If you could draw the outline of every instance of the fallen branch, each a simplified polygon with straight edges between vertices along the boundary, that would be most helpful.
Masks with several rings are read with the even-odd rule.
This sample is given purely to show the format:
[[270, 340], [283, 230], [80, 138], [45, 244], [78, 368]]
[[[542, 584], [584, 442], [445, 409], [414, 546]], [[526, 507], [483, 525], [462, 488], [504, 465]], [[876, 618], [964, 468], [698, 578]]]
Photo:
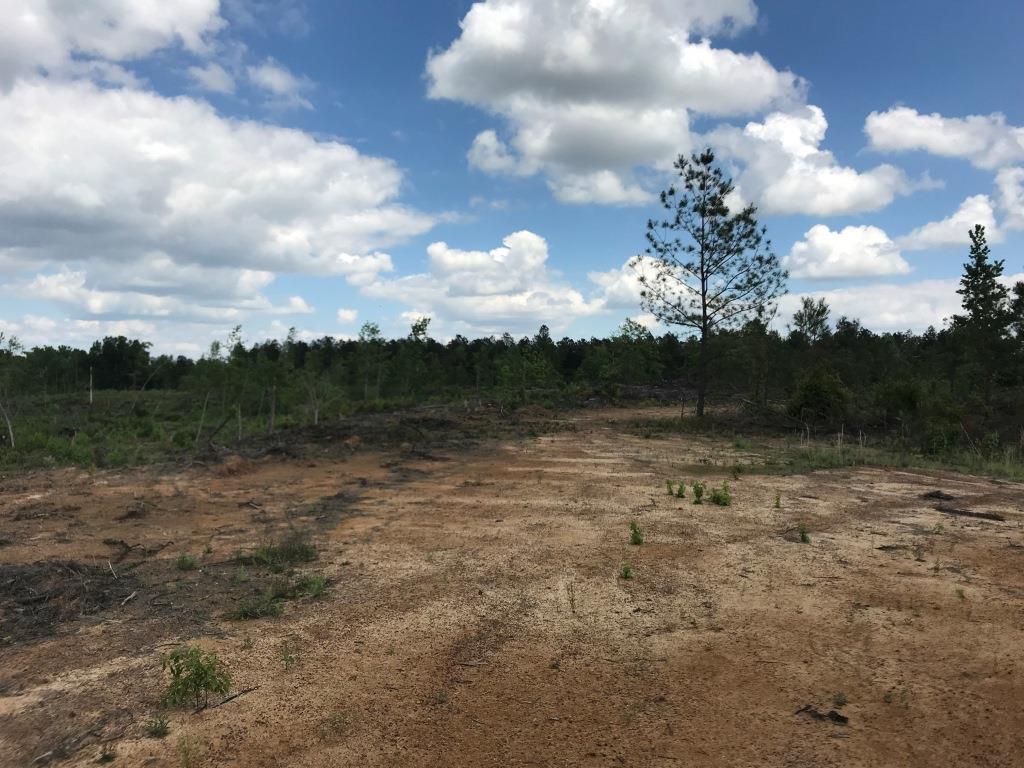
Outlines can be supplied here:
[[1004, 522], [1006, 518], [1001, 514], [993, 512], [977, 512], [966, 509], [954, 507], [948, 504], [936, 504], [933, 508], [938, 511], [948, 514], [958, 516]]
[[257, 690], [260, 686], [255, 686], [244, 689], [229, 696], [214, 705], [204, 705], [194, 710], [193, 715], [207, 709], [212, 709], [217, 708], [250, 692]]

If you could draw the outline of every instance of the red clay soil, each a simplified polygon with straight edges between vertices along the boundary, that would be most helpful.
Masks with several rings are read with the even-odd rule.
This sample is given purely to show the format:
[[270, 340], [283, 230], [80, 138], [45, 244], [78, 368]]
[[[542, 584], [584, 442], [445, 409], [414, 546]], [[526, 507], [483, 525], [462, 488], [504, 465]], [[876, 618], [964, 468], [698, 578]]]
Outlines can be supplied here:
[[[106, 745], [118, 766], [1024, 766], [1024, 485], [962, 475], [876, 469], [843, 470], [784, 476], [730, 470], [760, 457], [723, 441], [686, 436], [643, 440], [623, 427], [637, 412], [607, 410], [573, 414], [567, 430], [435, 453], [357, 449], [351, 454], [230, 461], [214, 467], [113, 472], [47, 471], [3, 477], [0, 492], [0, 765], [93, 765]], [[167, 688], [160, 656], [186, 641], [216, 652], [232, 674], [232, 693], [246, 692], [216, 707], [167, 711], [170, 735], [151, 739], [144, 730]], [[246, 621], [224, 617], [277, 580], [293, 585], [312, 572], [329, 579], [322, 596], [288, 593], [281, 615]], [[236, 558], [293, 534], [309, 538], [318, 557], [276, 573]], [[666, 479], [729, 484], [733, 504], [722, 507], [667, 495]], [[936, 489], [955, 497], [954, 507], [998, 513], [1005, 521], [969, 518], [937, 510], [923, 495]], [[631, 546], [629, 525], [636, 520], [645, 541]], [[195, 570], [179, 570], [180, 555], [194, 556]]]

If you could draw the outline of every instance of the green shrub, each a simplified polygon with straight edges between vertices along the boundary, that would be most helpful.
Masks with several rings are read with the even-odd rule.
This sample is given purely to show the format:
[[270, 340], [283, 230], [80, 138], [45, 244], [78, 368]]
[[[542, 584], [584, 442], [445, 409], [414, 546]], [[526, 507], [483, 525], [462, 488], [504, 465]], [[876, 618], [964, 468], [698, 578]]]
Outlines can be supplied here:
[[809, 535], [808, 530], [804, 522], [800, 522], [798, 525], [798, 530], [799, 538], [801, 542], [807, 544], [811, 542]]
[[645, 539], [637, 521], [634, 520], [630, 522], [630, 544], [638, 546], [644, 543]]
[[323, 574], [315, 573], [303, 575], [297, 582], [295, 588], [296, 592], [310, 598], [316, 598], [322, 595], [326, 588], [328, 582], [326, 577]]
[[631, 565], [627, 564], [623, 564], [620, 569], [619, 574], [619, 578], [625, 580], [629, 580], [633, 579], [634, 575], [634, 571]]
[[730, 506], [732, 499], [731, 493], [727, 482], [723, 484], [722, 488], [712, 488], [710, 495], [710, 499], [713, 504], [720, 506]]
[[197, 647], [183, 646], [164, 656], [162, 660], [162, 668], [170, 673], [170, 679], [164, 701], [168, 706], [181, 707], [191, 703], [197, 707], [207, 704], [210, 694], [226, 694], [230, 688], [230, 674], [222, 668], [216, 654], [212, 652], [205, 652]]
[[693, 486], [694, 504], [702, 504], [702, 500], [705, 490], [705, 484], [701, 481], [693, 481]]
[[686, 486], [685, 482], [680, 482], [680, 483], [676, 492], [676, 496], [679, 498], [685, 498], [686, 492]]
[[830, 425], [839, 424], [846, 418], [852, 397], [836, 373], [824, 368], [818, 368], [802, 378], [789, 402], [789, 412], [805, 421]]
[[176, 559], [176, 566], [179, 571], [189, 571], [197, 569], [197, 562], [195, 557], [189, 554], [183, 553]]

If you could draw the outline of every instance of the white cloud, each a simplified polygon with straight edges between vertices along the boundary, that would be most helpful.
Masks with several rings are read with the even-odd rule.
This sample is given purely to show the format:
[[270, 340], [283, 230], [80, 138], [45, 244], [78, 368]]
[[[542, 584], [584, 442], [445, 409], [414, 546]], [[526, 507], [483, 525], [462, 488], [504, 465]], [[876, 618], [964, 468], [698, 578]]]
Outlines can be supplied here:
[[963, 158], [982, 169], [994, 169], [1024, 161], [1024, 128], [1009, 125], [1003, 114], [973, 115], [962, 118], [945, 117], [937, 113], [922, 114], [909, 107], [895, 107], [884, 112], [872, 112], [866, 120], [865, 129], [873, 148], [885, 151], [901, 151], [922, 150], [939, 156]]
[[996, 182], [998, 193], [998, 206], [1004, 218], [1003, 223], [1004, 228], [1016, 230], [1024, 229], [1024, 168], [1015, 167], [1001, 170], [997, 175]]
[[336, 315], [338, 322], [347, 325], [355, 322], [358, 316], [358, 311], [354, 309], [340, 308], [337, 311]]
[[693, 40], [695, 35], [710, 35], [747, 27], [757, 19], [751, 0], [669, 2], [665, 0], [562, 0], [486, 0], [473, 5], [462, 20], [460, 36], [445, 50], [431, 53], [427, 63], [428, 93], [432, 98], [455, 100], [475, 105], [503, 118], [510, 134], [506, 143], [491, 129], [478, 134], [468, 155], [472, 165], [488, 172], [525, 175], [543, 171], [556, 198], [566, 202], [639, 203], [651, 198], [633, 176], [638, 167], [668, 168], [677, 153], [690, 150], [689, 120], [691, 112], [716, 116], [752, 114], [773, 106], [800, 102], [805, 84], [792, 73], [778, 71], [758, 54], [743, 54], [712, 46], [708, 39]]
[[188, 68], [188, 73], [197, 86], [208, 91], [223, 94], [233, 94], [236, 86], [234, 78], [224, 67], [214, 62], [210, 62], [202, 66], [193, 66]]
[[954, 213], [942, 220], [928, 223], [899, 238], [898, 242], [900, 247], [906, 250], [921, 250], [968, 245], [970, 241], [968, 235], [969, 231], [979, 224], [985, 226], [989, 242], [997, 242], [1003, 238], [996, 224], [994, 207], [991, 199], [985, 195], [975, 195], [965, 199]]
[[873, 226], [848, 226], [837, 232], [822, 224], [817, 224], [806, 232], [803, 239], [794, 244], [790, 252], [783, 260], [783, 264], [794, 277], [816, 279], [860, 277], [905, 274], [910, 271], [910, 267], [900, 254], [898, 247], [883, 230]]
[[54, 262], [88, 260], [127, 263], [148, 252], [161, 250], [178, 264], [232, 265], [251, 269], [345, 275], [360, 279], [391, 266], [387, 255], [368, 252], [430, 229], [433, 218], [393, 203], [402, 185], [402, 174], [391, 160], [367, 156], [340, 142], [319, 140], [306, 133], [255, 122], [223, 119], [207, 103], [182, 97], [171, 99], [131, 89], [105, 90], [84, 82], [62, 83], [39, 81], [19, 83], [10, 93], [0, 96], [0, 166], [0, 248], [18, 248], [19, 257]]
[[60, 72], [74, 65], [72, 57], [98, 58], [110, 62], [134, 60], [178, 43], [194, 53], [206, 49], [208, 36], [217, 32], [223, 25], [218, 0], [77, 0], [69, 3], [58, 0], [6, 0], [3, 9], [3, 22], [0, 26], [0, 90], [10, 89], [18, 77], [30, 77], [39, 71]]
[[429, 316], [435, 320], [430, 330], [441, 333], [492, 334], [533, 332], [542, 323], [549, 323], [554, 333], [564, 330], [573, 320], [603, 311], [603, 304], [597, 300], [589, 301], [548, 269], [548, 247], [544, 238], [526, 230], [513, 233], [504, 238], [502, 246], [488, 251], [468, 251], [453, 248], [443, 242], [434, 242], [428, 248], [429, 272], [388, 280], [379, 280], [364, 287], [363, 292], [368, 296], [393, 300], [411, 308], [406, 314], [409, 318]]
[[731, 126], [718, 127], [705, 136], [705, 141], [742, 165], [737, 181], [737, 193], [743, 200], [756, 203], [762, 212], [772, 214], [842, 215], [877, 210], [889, 205], [897, 194], [907, 194], [919, 185], [911, 184], [902, 170], [890, 165], [881, 165], [863, 172], [839, 164], [831, 152], [821, 149], [828, 125], [823, 111], [817, 106], [810, 105], [768, 115], [763, 122], [750, 122], [742, 129]]
[[296, 76], [285, 67], [279, 64], [272, 59], [268, 59], [260, 65], [247, 67], [247, 74], [250, 81], [257, 87], [267, 92], [271, 95], [270, 105], [282, 107], [299, 107], [312, 110], [313, 105], [304, 94], [312, 88], [311, 82], [304, 78]]
[[[394, 268], [389, 255], [377, 250], [429, 230], [436, 219], [396, 203], [404, 178], [392, 161], [364, 155], [344, 144], [257, 122], [221, 118], [208, 103], [184, 97], [170, 98], [132, 88], [103, 89], [90, 82], [38, 79], [18, 81], [0, 100], [0, 256], [6, 292], [58, 304], [76, 320], [141, 320], [157, 331], [161, 344], [186, 345], [224, 335], [226, 328], [262, 315], [305, 315], [313, 310], [300, 296], [276, 303], [264, 293], [279, 273], [333, 275], [357, 286], [369, 284]], [[72, 339], [71, 325], [61, 325], [60, 338]]]

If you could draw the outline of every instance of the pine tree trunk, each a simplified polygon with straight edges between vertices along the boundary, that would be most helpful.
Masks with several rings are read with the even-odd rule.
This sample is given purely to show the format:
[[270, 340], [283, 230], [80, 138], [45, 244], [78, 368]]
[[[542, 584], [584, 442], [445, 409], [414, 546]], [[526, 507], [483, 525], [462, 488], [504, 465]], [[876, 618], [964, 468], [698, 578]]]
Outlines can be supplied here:
[[3, 417], [8, 431], [9, 443], [11, 449], [15, 449], [15, 437], [12, 424], [8, 414], [7, 410], [4, 406], [2, 401], [0, 401], [0, 413]]
[[707, 330], [702, 330], [699, 349], [698, 362], [698, 374], [697, 391], [696, 414], [697, 418], [703, 418], [705, 413], [705, 407], [707, 387]]

